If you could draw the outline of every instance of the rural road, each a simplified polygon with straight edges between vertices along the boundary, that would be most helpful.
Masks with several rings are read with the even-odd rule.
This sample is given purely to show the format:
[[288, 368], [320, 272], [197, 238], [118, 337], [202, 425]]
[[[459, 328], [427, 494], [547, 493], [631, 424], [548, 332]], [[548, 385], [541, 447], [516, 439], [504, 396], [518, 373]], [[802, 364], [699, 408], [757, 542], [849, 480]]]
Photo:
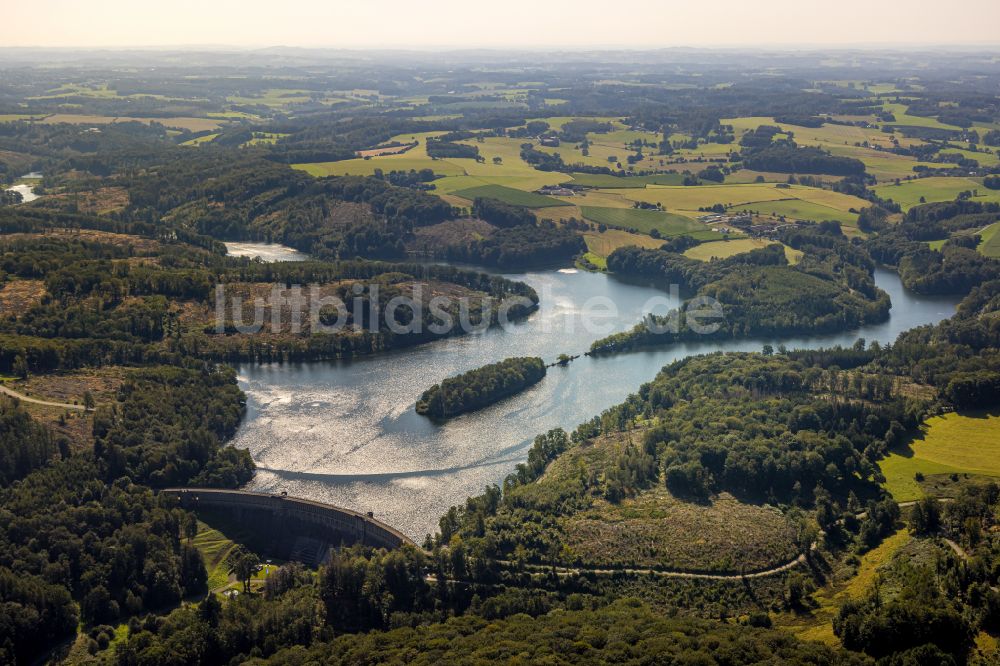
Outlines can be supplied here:
[[24, 402], [41, 405], [68, 409], [72, 410], [87, 411], [83, 405], [78, 405], [48, 401], [32, 398], [12, 390], [0, 384], [0, 393], [17, 399]]

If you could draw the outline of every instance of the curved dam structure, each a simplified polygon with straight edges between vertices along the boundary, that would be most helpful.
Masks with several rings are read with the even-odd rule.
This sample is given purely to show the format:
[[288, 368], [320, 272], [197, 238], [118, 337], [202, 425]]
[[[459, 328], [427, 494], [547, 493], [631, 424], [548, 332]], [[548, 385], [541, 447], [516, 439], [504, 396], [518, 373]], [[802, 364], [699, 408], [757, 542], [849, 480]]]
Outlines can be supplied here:
[[174, 498], [186, 509], [225, 512], [237, 522], [254, 530], [271, 553], [280, 558], [301, 561], [309, 565], [317, 565], [326, 560], [330, 547], [358, 544], [380, 548], [394, 549], [406, 545], [417, 546], [414, 542], [396, 529], [362, 513], [313, 501], [282, 495], [207, 488], [168, 488], [159, 493]]

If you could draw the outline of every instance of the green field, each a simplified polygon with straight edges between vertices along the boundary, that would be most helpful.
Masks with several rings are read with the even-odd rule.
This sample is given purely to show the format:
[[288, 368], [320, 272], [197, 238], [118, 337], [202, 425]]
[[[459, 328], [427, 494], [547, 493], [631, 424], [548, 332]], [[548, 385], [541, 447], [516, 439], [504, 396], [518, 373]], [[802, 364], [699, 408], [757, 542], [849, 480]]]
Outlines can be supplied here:
[[698, 209], [720, 204], [725, 205], [734, 211], [749, 210], [765, 215], [774, 214], [804, 220], [837, 220], [849, 224], [855, 224], [858, 215], [849, 212], [852, 208], [856, 211], [869, 205], [864, 200], [829, 190], [795, 185], [791, 186], [771, 183], [752, 183], [746, 184], [692, 186], [688, 187], [650, 186], [644, 189], [612, 189], [607, 191], [634, 201], [660, 204], [667, 210], [693, 218], [703, 215]]
[[35, 120], [40, 119], [44, 116], [38, 115], [16, 114], [0, 114], [0, 123], [27, 120]]
[[233, 96], [226, 99], [229, 103], [240, 105], [259, 105], [271, 107], [280, 107], [292, 104], [309, 102], [313, 93], [305, 90], [287, 89], [274, 88], [263, 91], [261, 95], [253, 96]]
[[479, 197], [496, 199], [512, 205], [521, 206], [529, 208], [541, 208], [570, 205], [565, 202], [549, 197], [538, 194], [500, 185], [485, 185], [477, 187], [455, 191], [454, 194], [471, 201]]
[[[712, 259], [722, 259], [769, 246], [774, 242], [759, 239], [741, 238], [732, 238], [727, 240], [703, 243], [686, 251], [685, 256], [702, 261], [708, 261]], [[785, 254], [790, 264], [796, 264], [802, 258], [803, 252], [784, 246]]]
[[798, 220], [807, 220], [819, 222], [826, 221], [836, 221], [848, 226], [856, 226], [858, 214], [838, 210], [834, 208], [813, 202], [800, 200], [787, 200], [762, 203], [753, 207], [764, 215], [781, 216]]
[[685, 217], [660, 211], [625, 208], [612, 208], [590, 207], [585, 206], [580, 209], [583, 216], [593, 222], [620, 229], [635, 229], [640, 232], [648, 233], [654, 229], [658, 230], [662, 237], [667, 237], [685, 234], [698, 234], [698, 238], [720, 238], [719, 234], [712, 232], [703, 225]]
[[891, 113], [895, 116], [895, 121], [885, 124], [895, 126], [907, 126], [959, 131], [962, 129], [955, 126], [942, 123], [935, 118], [909, 115], [907, 105], [899, 103], [892, 103], [886, 102], [883, 107], [887, 111]]
[[260, 132], [254, 132], [252, 138], [243, 144], [243, 146], [266, 145], [273, 145], [280, 139], [289, 135], [286, 133]]
[[[380, 170], [387, 172], [395, 170], [403, 171], [429, 169], [442, 178], [435, 181], [435, 193], [445, 195], [457, 194], [461, 190], [493, 185], [497, 185], [530, 193], [546, 185], [555, 185], [569, 180], [569, 176], [563, 173], [538, 171], [520, 158], [520, 140], [503, 137], [488, 137], [481, 141], [464, 141], [460, 143], [477, 147], [485, 162], [462, 158], [436, 159], [426, 155], [426, 141], [428, 137], [440, 135], [441, 131], [396, 135], [390, 140], [405, 143], [418, 142], [417, 147], [403, 153], [330, 162], [293, 164], [293, 168], [301, 169], [314, 176], [360, 175], [369, 176]], [[494, 158], [499, 158], [500, 163], [494, 163]]]
[[183, 142], [178, 145], [187, 146], [194, 146], [210, 142], [219, 136], [219, 133], [213, 133], [194, 138]]
[[981, 233], [981, 237], [982, 241], [978, 248], [979, 251], [986, 256], [1000, 259], [1000, 222], [996, 222], [985, 229]]
[[669, 173], [645, 176], [622, 177], [605, 174], [593, 174], [573, 173], [571, 184], [588, 187], [613, 189], [620, 188], [643, 188], [650, 184], [659, 185], [681, 185], [685, 176], [681, 174], [673, 174]]
[[433, 160], [428, 157], [405, 157], [410, 153], [403, 153], [400, 157], [390, 156], [368, 159], [354, 159], [331, 162], [296, 164], [290, 165], [294, 168], [300, 169], [314, 176], [339, 176], [346, 175], [369, 176], [373, 175], [377, 169], [387, 172], [395, 170], [402, 171], [430, 169], [436, 174], [444, 176], [455, 176], [464, 175], [464, 169], [445, 160]]
[[922, 433], [905, 448], [894, 452], [879, 464], [886, 479], [886, 488], [897, 501], [911, 501], [924, 495], [914, 476], [919, 472], [925, 476], [967, 473], [1000, 478], [1000, 415], [983, 413], [956, 414], [951, 413], [929, 419], [922, 428]]
[[[595, 231], [588, 231], [583, 234], [588, 250], [587, 257], [596, 265], [606, 267], [606, 257], [620, 247], [634, 246], [648, 248], [657, 248], [663, 244], [662, 240], [654, 239], [647, 235], [634, 234], [618, 229], [610, 228], [603, 232]], [[600, 261], [596, 261], [593, 257], [598, 257]]]
[[1000, 191], [987, 190], [980, 182], [967, 178], [947, 177], [929, 177], [903, 182], [899, 185], [891, 184], [880, 185], [873, 188], [876, 194], [882, 198], [891, 199], [899, 204], [906, 210], [920, 204], [920, 198], [924, 197], [926, 203], [952, 201], [962, 192], [978, 190], [978, 196], [972, 200], [982, 202], [1000, 202]]

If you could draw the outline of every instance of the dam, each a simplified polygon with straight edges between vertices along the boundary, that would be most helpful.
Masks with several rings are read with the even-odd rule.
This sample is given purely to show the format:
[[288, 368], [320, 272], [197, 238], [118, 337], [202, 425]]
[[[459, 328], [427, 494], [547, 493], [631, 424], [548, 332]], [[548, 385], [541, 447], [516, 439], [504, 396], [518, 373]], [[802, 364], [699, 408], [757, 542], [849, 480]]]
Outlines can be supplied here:
[[412, 540], [394, 528], [375, 519], [372, 514], [364, 514], [347, 509], [287, 495], [209, 488], [170, 488], [160, 491], [161, 495], [176, 499], [182, 508], [194, 511], [222, 512], [239, 524], [251, 527], [269, 554], [282, 559], [295, 560], [311, 566], [318, 565], [326, 561], [330, 548], [358, 544], [377, 548], [394, 549], [407, 545], [417, 547]]

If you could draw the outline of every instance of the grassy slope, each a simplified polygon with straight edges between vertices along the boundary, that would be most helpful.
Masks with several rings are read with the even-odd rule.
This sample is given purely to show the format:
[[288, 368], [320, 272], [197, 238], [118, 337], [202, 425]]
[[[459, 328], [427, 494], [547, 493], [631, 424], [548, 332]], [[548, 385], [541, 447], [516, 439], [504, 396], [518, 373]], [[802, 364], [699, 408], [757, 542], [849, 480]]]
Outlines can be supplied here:
[[512, 205], [534, 208], [542, 208], [569, 205], [564, 202], [553, 198], [500, 185], [485, 185], [477, 187], [455, 191], [455, 195], [471, 201], [479, 197], [493, 198]]
[[938, 177], [930, 177], [904, 182], [899, 185], [890, 184], [880, 185], [874, 188], [875, 193], [884, 198], [891, 199], [899, 204], [906, 210], [920, 204], [920, 196], [924, 197], [927, 203], [949, 201], [954, 200], [958, 194], [964, 191], [978, 190], [978, 196], [972, 199], [976, 202], [1000, 202], [1000, 191], [989, 190], [980, 183], [974, 180], [966, 178]]
[[849, 224], [855, 223], [857, 216], [850, 209], [858, 210], [870, 204], [858, 198], [823, 189], [801, 186], [780, 187], [773, 183], [736, 184], [686, 187], [650, 186], [644, 189], [613, 189], [607, 191], [635, 201], [662, 204], [666, 209], [692, 218], [701, 215], [698, 209], [720, 204], [728, 206], [734, 211], [748, 210], [757, 211], [765, 215], [772, 213], [798, 219], [824, 220], [833, 219]]
[[912, 539], [905, 528], [886, 539], [876, 548], [863, 555], [855, 575], [847, 580], [835, 583], [822, 589], [813, 596], [819, 606], [810, 613], [796, 615], [786, 614], [779, 617], [776, 623], [778, 627], [789, 631], [801, 639], [817, 641], [832, 645], [840, 644], [833, 632], [832, 623], [842, 604], [849, 600], [862, 598], [870, 588], [882, 566], [890, 562], [895, 554]]
[[923, 433], [904, 449], [894, 452], [879, 465], [886, 478], [886, 487], [897, 501], [908, 501], [917, 499], [924, 494], [914, 476], [919, 472], [926, 476], [968, 472], [985, 476], [1000, 477], [1000, 414], [976, 413], [962, 414], [952, 413], [929, 419], [923, 427]]
[[996, 258], [1000, 258], [1000, 222], [991, 225], [984, 230], [981, 235], [982, 241], [979, 247], [979, 251], [986, 256]]
[[583, 216], [588, 220], [611, 227], [636, 229], [641, 232], [647, 233], [654, 229], [658, 230], [661, 236], [666, 237], [680, 235], [687, 233], [712, 234], [705, 226], [685, 217], [659, 211], [634, 209], [630, 208], [613, 208], [591, 207], [584, 206], [580, 208]]
[[[741, 238], [734, 238], [723, 241], [704, 243], [688, 250], [684, 253], [687, 257], [703, 261], [707, 261], [713, 258], [721, 259], [726, 258], [768, 246], [773, 242], [759, 239]], [[802, 252], [789, 247], [785, 246], [785, 254], [790, 264], [796, 264], [802, 257]]]

